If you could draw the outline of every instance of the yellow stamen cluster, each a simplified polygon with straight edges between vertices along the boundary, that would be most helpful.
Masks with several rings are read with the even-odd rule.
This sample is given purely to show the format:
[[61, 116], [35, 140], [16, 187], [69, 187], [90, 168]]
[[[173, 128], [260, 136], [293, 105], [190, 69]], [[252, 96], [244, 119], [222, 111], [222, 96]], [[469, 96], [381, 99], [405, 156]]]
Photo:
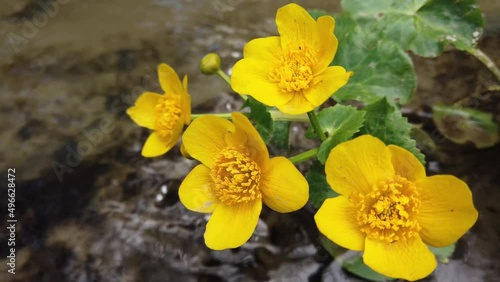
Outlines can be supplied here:
[[155, 129], [161, 137], [167, 137], [171, 135], [182, 113], [180, 106], [180, 96], [176, 95], [169, 95], [165, 94], [162, 98], [160, 98], [155, 108], [156, 118], [156, 125]]
[[228, 205], [232, 205], [240, 203], [245, 203], [262, 197], [259, 187], [260, 181], [260, 168], [250, 157], [250, 153], [241, 152], [233, 147], [228, 147], [220, 153], [213, 165], [210, 173], [215, 185], [214, 192], [221, 203]]
[[391, 243], [404, 238], [410, 238], [417, 235], [421, 228], [417, 222], [416, 217], [420, 203], [419, 195], [414, 184], [403, 177], [395, 175], [394, 179], [383, 181], [373, 186], [372, 191], [367, 194], [358, 194], [353, 197], [355, 203], [358, 209], [357, 216], [357, 220], [361, 227], [361, 231], [365, 233], [368, 237], [377, 239]]
[[282, 55], [279, 66], [270, 72], [270, 79], [278, 84], [283, 91], [290, 92], [297, 92], [309, 88], [311, 82], [313, 78], [313, 67], [316, 63], [316, 59], [310, 47], [306, 44], [302, 42], [297, 48]]

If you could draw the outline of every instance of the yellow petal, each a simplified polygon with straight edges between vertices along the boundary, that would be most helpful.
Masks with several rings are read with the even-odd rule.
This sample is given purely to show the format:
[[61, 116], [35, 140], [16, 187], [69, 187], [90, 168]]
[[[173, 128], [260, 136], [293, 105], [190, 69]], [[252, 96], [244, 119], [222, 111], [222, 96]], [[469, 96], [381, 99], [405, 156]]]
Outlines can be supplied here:
[[162, 138], [157, 132], [153, 131], [149, 136], [143, 146], [141, 154], [145, 157], [156, 157], [164, 154], [168, 152], [171, 148], [175, 146], [180, 136], [180, 131], [175, 137], [173, 133], [169, 138]]
[[269, 71], [274, 67], [253, 58], [248, 59], [243, 59], [237, 62], [233, 68], [231, 79], [231, 86], [234, 91], [240, 94], [246, 94], [251, 96], [263, 104], [270, 106], [275, 106], [287, 103], [293, 96], [291, 93], [281, 91], [281, 89], [277, 83], [271, 81], [269, 77]]
[[281, 57], [282, 53], [281, 46], [280, 37], [276, 36], [272, 36], [270, 37], [260, 38], [254, 39], [248, 42], [244, 47], [244, 58], [250, 58], [257, 59], [262, 61], [266, 64], [273, 64], [279, 61]]
[[188, 89], [188, 78], [186, 74], [183, 79], [183, 86], [184, 90], [181, 95], [181, 109], [183, 114], [184, 120], [184, 124], [188, 125], [191, 121], [191, 98], [189, 94], [187, 93]]
[[345, 85], [348, 81], [353, 72], [348, 72], [342, 67], [336, 66], [328, 67], [328, 68], [318, 75], [314, 77], [312, 86], [304, 91], [304, 94], [307, 100], [315, 107], [319, 106], [325, 102], [329, 98], [339, 89]]
[[262, 203], [259, 199], [255, 201], [231, 206], [227, 206], [222, 204], [218, 204], [207, 225], [205, 234], [204, 236], [207, 247], [214, 250], [220, 250], [239, 247], [249, 240], [255, 230], [262, 207]]
[[150, 158], [157, 157], [162, 155], [168, 152], [174, 145], [175, 147], [175, 143], [172, 145], [169, 141], [173, 139], [171, 138], [163, 138], [155, 131], [153, 131], [146, 140], [146, 141], [142, 147], [142, 149], [141, 153], [143, 157]]
[[193, 157], [190, 155], [189, 154], [185, 148], [185, 146], [183, 142], [181, 142], [181, 144], [180, 151], [183, 156], [187, 159], [191, 159], [192, 161]]
[[298, 5], [292, 3], [278, 9], [276, 17], [276, 23], [281, 39], [281, 47], [286, 51], [301, 42], [313, 42], [316, 31], [316, 22], [305, 9]]
[[403, 239], [389, 244], [383, 241], [367, 238], [365, 244], [365, 249], [363, 257], [365, 264], [374, 270], [384, 275], [395, 278], [400, 278], [413, 281], [426, 277], [436, 268], [437, 264], [435, 257], [429, 250], [427, 246], [423, 243], [420, 237], [416, 236], [407, 240]]
[[178, 192], [180, 200], [187, 209], [197, 212], [204, 213], [212, 213], [214, 210], [217, 203], [217, 199], [212, 189], [213, 181], [210, 175], [210, 169], [201, 163], [195, 167], [186, 177], [181, 184]]
[[451, 175], [438, 175], [421, 179], [414, 183], [420, 190], [421, 205], [419, 209], [418, 218], [418, 222], [422, 228], [420, 234], [425, 243], [437, 247], [443, 247], [455, 242], [468, 230], [473, 226], [478, 217], [478, 213], [473, 204], [472, 198], [472, 194], [465, 182]]
[[278, 83], [271, 81], [270, 76], [270, 72], [277, 67], [279, 61], [278, 50], [281, 50], [278, 36], [255, 39], [245, 45], [244, 52], [245, 58], [237, 62], [232, 69], [231, 82], [231, 86], [234, 91], [241, 94], [247, 94], [253, 97], [257, 100], [269, 106], [274, 106], [284, 104], [291, 99], [293, 95], [282, 91]]
[[140, 95], [133, 106], [127, 109], [127, 113], [134, 122], [140, 126], [145, 127], [150, 129], [154, 129], [156, 122], [155, 109], [158, 99], [162, 97], [162, 95], [156, 93], [150, 92], [145, 92]]
[[189, 95], [185, 94], [183, 94], [183, 97], [181, 101], [181, 109], [183, 117], [183, 121], [185, 125], [189, 125], [191, 121], [191, 99]]
[[183, 136], [183, 142], [186, 150], [189, 155], [206, 165], [206, 166], [211, 167], [215, 159], [221, 151], [227, 147], [225, 139], [227, 134], [235, 131], [234, 125], [230, 122], [222, 118], [211, 116], [204, 116], [194, 120], [186, 130]]
[[326, 199], [314, 217], [317, 226], [320, 232], [333, 242], [345, 248], [353, 250], [360, 251], [364, 249], [365, 238], [365, 234], [361, 232], [356, 218], [357, 214], [357, 210], [344, 196], [338, 196], [338, 197]]
[[176, 94], [178, 95], [182, 93], [183, 89], [181, 83], [177, 74], [169, 65], [165, 64], [160, 64], [158, 67], [159, 82], [160, 82], [161, 87], [165, 93], [170, 94]]
[[425, 178], [426, 176], [425, 168], [415, 156], [410, 152], [398, 146], [393, 145], [389, 145], [388, 148], [391, 153], [392, 159], [392, 163], [396, 174], [406, 178], [407, 179], [412, 182], [422, 178]]
[[331, 151], [325, 165], [325, 169], [327, 181], [334, 191], [340, 194], [348, 197], [352, 192], [357, 191], [364, 193], [369, 193], [374, 185], [379, 183], [380, 181], [394, 176], [394, 170], [392, 165], [390, 152], [382, 141], [370, 135], [364, 135], [340, 144]]
[[308, 183], [298, 169], [285, 157], [275, 157], [270, 160], [267, 170], [261, 177], [261, 191], [263, 196], [263, 200], [266, 205], [275, 211], [283, 213], [290, 212], [300, 209], [306, 204], [309, 197]]
[[188, 92], [188, 79], [187, 75], [184, 75], [182, 83], [183, 89], [186, 91], [184, 92]]
[[316, 107], [310, 103], [304, 96], [305, 95], [301, 92], [294, 92], [293, 97], [290, 101], [285, 104], [276, 106], [281, 112], [289, 114], [302, 114], [310, 111], [314, 109]]
[[265, 144], [257, 131], [247, 117], [242, 114], [238, 112], [233, 112], [231, 116], [235, 129], [234, 134], [228, 135], [227, 143], [237, 148], [242, 147], [249, 151], [251, 159], [257, 162], [261, 169], [265, 169], [269, 160], [269, 155], [268, 150]]
[[322, 16], [318, 18], [316, 26], [316, 36], [314, 37], [312, 42], [314, 50], [316, 50], [316, 59], [318, 60], [315, 66], [314, 65], [313, 73], [320, 73], [328, 67], [332, 61], [336, 53], [338, 45], [338, 41], [334, 34], [335, 20], [330, 16]]

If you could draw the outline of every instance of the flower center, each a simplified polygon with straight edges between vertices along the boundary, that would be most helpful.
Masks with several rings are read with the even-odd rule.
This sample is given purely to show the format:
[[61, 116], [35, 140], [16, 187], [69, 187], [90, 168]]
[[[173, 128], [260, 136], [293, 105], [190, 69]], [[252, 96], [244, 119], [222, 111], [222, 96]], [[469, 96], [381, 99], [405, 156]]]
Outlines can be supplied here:
[[217, 197], [223, 204], [232, 205], [240, 203], [245, 203], [262, 197], [259, 187], [260, 181], [260, 168], [250, 157], [250, 153], [243, 153], [237, 150], [233, 147], [228, 147], [220, 153], [213, 165], [210, 173], [215, 185], [214, 191]]
[[393, 180], [382, 181], [373, 187], [372, 191], [364, 195], [360, 193], [354, 196], [356, 205], [358, 209], [357, 216], [357, 220], [361, 227], [361, 231], [366, 234], [369, 238], [374, 238], [391, 243], [403, 238], [408, 238], [416, 236], [421, 228], [417, 222], [416, 217], [420, 203], [419, 194], [414, 184], [403, 177], [399, 176], [395, 176]]
[[313, 78], [313, 73], [312, 69], [316, 61], [316, 59], [310, 47], [306, 44], [302, 43], [295, 49], [289, 51], [289, 52], [282, 55], [278, 67], [271, 71], [269, 75], [272, 81], [278, 83], [282, 90], [288, 92], [297, 92], [308, 88]]
[[169, 137], [172, 133], [182, 113], [180, 106], [180, 96], [176, 95], [165, 95], [161, 98], [160, 98], [155, 107], [156, 118], [156, 122], [155, 131], [162, 137]]

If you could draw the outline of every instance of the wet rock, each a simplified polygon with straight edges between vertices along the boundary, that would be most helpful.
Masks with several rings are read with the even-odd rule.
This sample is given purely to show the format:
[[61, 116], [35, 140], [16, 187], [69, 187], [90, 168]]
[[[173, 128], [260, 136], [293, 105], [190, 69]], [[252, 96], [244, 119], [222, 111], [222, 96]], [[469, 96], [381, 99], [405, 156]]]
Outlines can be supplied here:
[[[444, 281], [466, 282], [473, 281], [495, 281], [490, 279], [484, 280], [484, 272], [476, 268], [470, 267], [466, 263], [459, 261], [454, 260], [450, 260], [447, 264], [440, 264], [433, 274], [434, 278], [429, 281], [435, 282]], [[495, 277], [495, 279], [499, 277]]]
[[297, 260], [292, 263], [283, 263], [278, 269], [274, 271], [270, 271], [270, 281], [285, 282], [295, 282], [308, 281], [309, 277], [313, 275], [320, 267], [320, 264], [315, 261], [312, 257], [306, 257], [301, 259]]
[[0, 3], [0, 18], [20, 18], [22, 15], [28, 13], [26, 12], [23, 13], [23, 11], [32, 10], [34, 9], [37, 1], [35, 0], [5, 0]]

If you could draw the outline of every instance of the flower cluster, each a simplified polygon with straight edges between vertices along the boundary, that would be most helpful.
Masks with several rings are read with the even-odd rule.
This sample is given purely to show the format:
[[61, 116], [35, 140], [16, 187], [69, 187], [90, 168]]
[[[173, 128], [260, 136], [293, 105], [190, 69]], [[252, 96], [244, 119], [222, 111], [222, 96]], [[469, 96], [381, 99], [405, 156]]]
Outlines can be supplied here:
[[[477, 220], [478, 214], [474, 207], [470, 190], [464, 182], [451, 175], [426, 176], [425, 168], [412, 153], [396, 145], [386, 146], [381, 140], [369, 135], [356, 136], [357, 127], [350, 136], [332, 148], [325, 163], [325, 173], [328, 184], [339, 196], [325, 200], [314, 217], [318, 230], [336, 244], [351, 250], [364, 251], [363, 260], [372, 269], [390, 277], [417, 280], [430, 274], [438, 264], [427, 246], [442, 247], [456, 242]], [[250, 239], [256, 227], [263, 204], [277, 212], [284, 213], [296, 211], [306, 205], [310, 191], [314, 190], [294, 164], [298, 158], [270, 157], [265, 143], [254, 126], [244, 114], [237, 112], [223, 118], [209, 115], [196, 115], [192, 123], [190, 96], [187, 92], [187, 77], [181, 83], [175, 71], [166, 64], [161, 64], [158, 69], [160, 84], [165, 94], [146, 92], [141, 95], [127, 113], [137, 124], [153, 131], [143, 146], [142, 155], [146, 157], [160, 156], [173, 148], [182, 135], [181, 153], [200, 162], [186, 177], [179, 188], [179, 199], [188, 210], [211, 215], [204, 236], [206, 245], [214, 251], [239, 247]], [[340, 66], [330, 66], [338, 48], [338, 41], [333, 33], [335, 22], [331, 16], [323, 16], [315, 20], [301, 6], [290, 4], [278, 9], [276, 23], [280, 35], [252, 40], [244, 48], [244, 58], [235, 64], [230, 81], [233, 90], [242, 95], [249, 95], [263, 104], [277, 108], [283, 116], [308, 113], [313, 129], [323, 141], [326, 137], [315, 117], [314, 110], [348, 82], [353, 73]], [[224, 75], [220, 70], [220, 57], [211, 53], [200, 66], [203, 73]], [[189, 125], [183, 134], [184, 125]]]

